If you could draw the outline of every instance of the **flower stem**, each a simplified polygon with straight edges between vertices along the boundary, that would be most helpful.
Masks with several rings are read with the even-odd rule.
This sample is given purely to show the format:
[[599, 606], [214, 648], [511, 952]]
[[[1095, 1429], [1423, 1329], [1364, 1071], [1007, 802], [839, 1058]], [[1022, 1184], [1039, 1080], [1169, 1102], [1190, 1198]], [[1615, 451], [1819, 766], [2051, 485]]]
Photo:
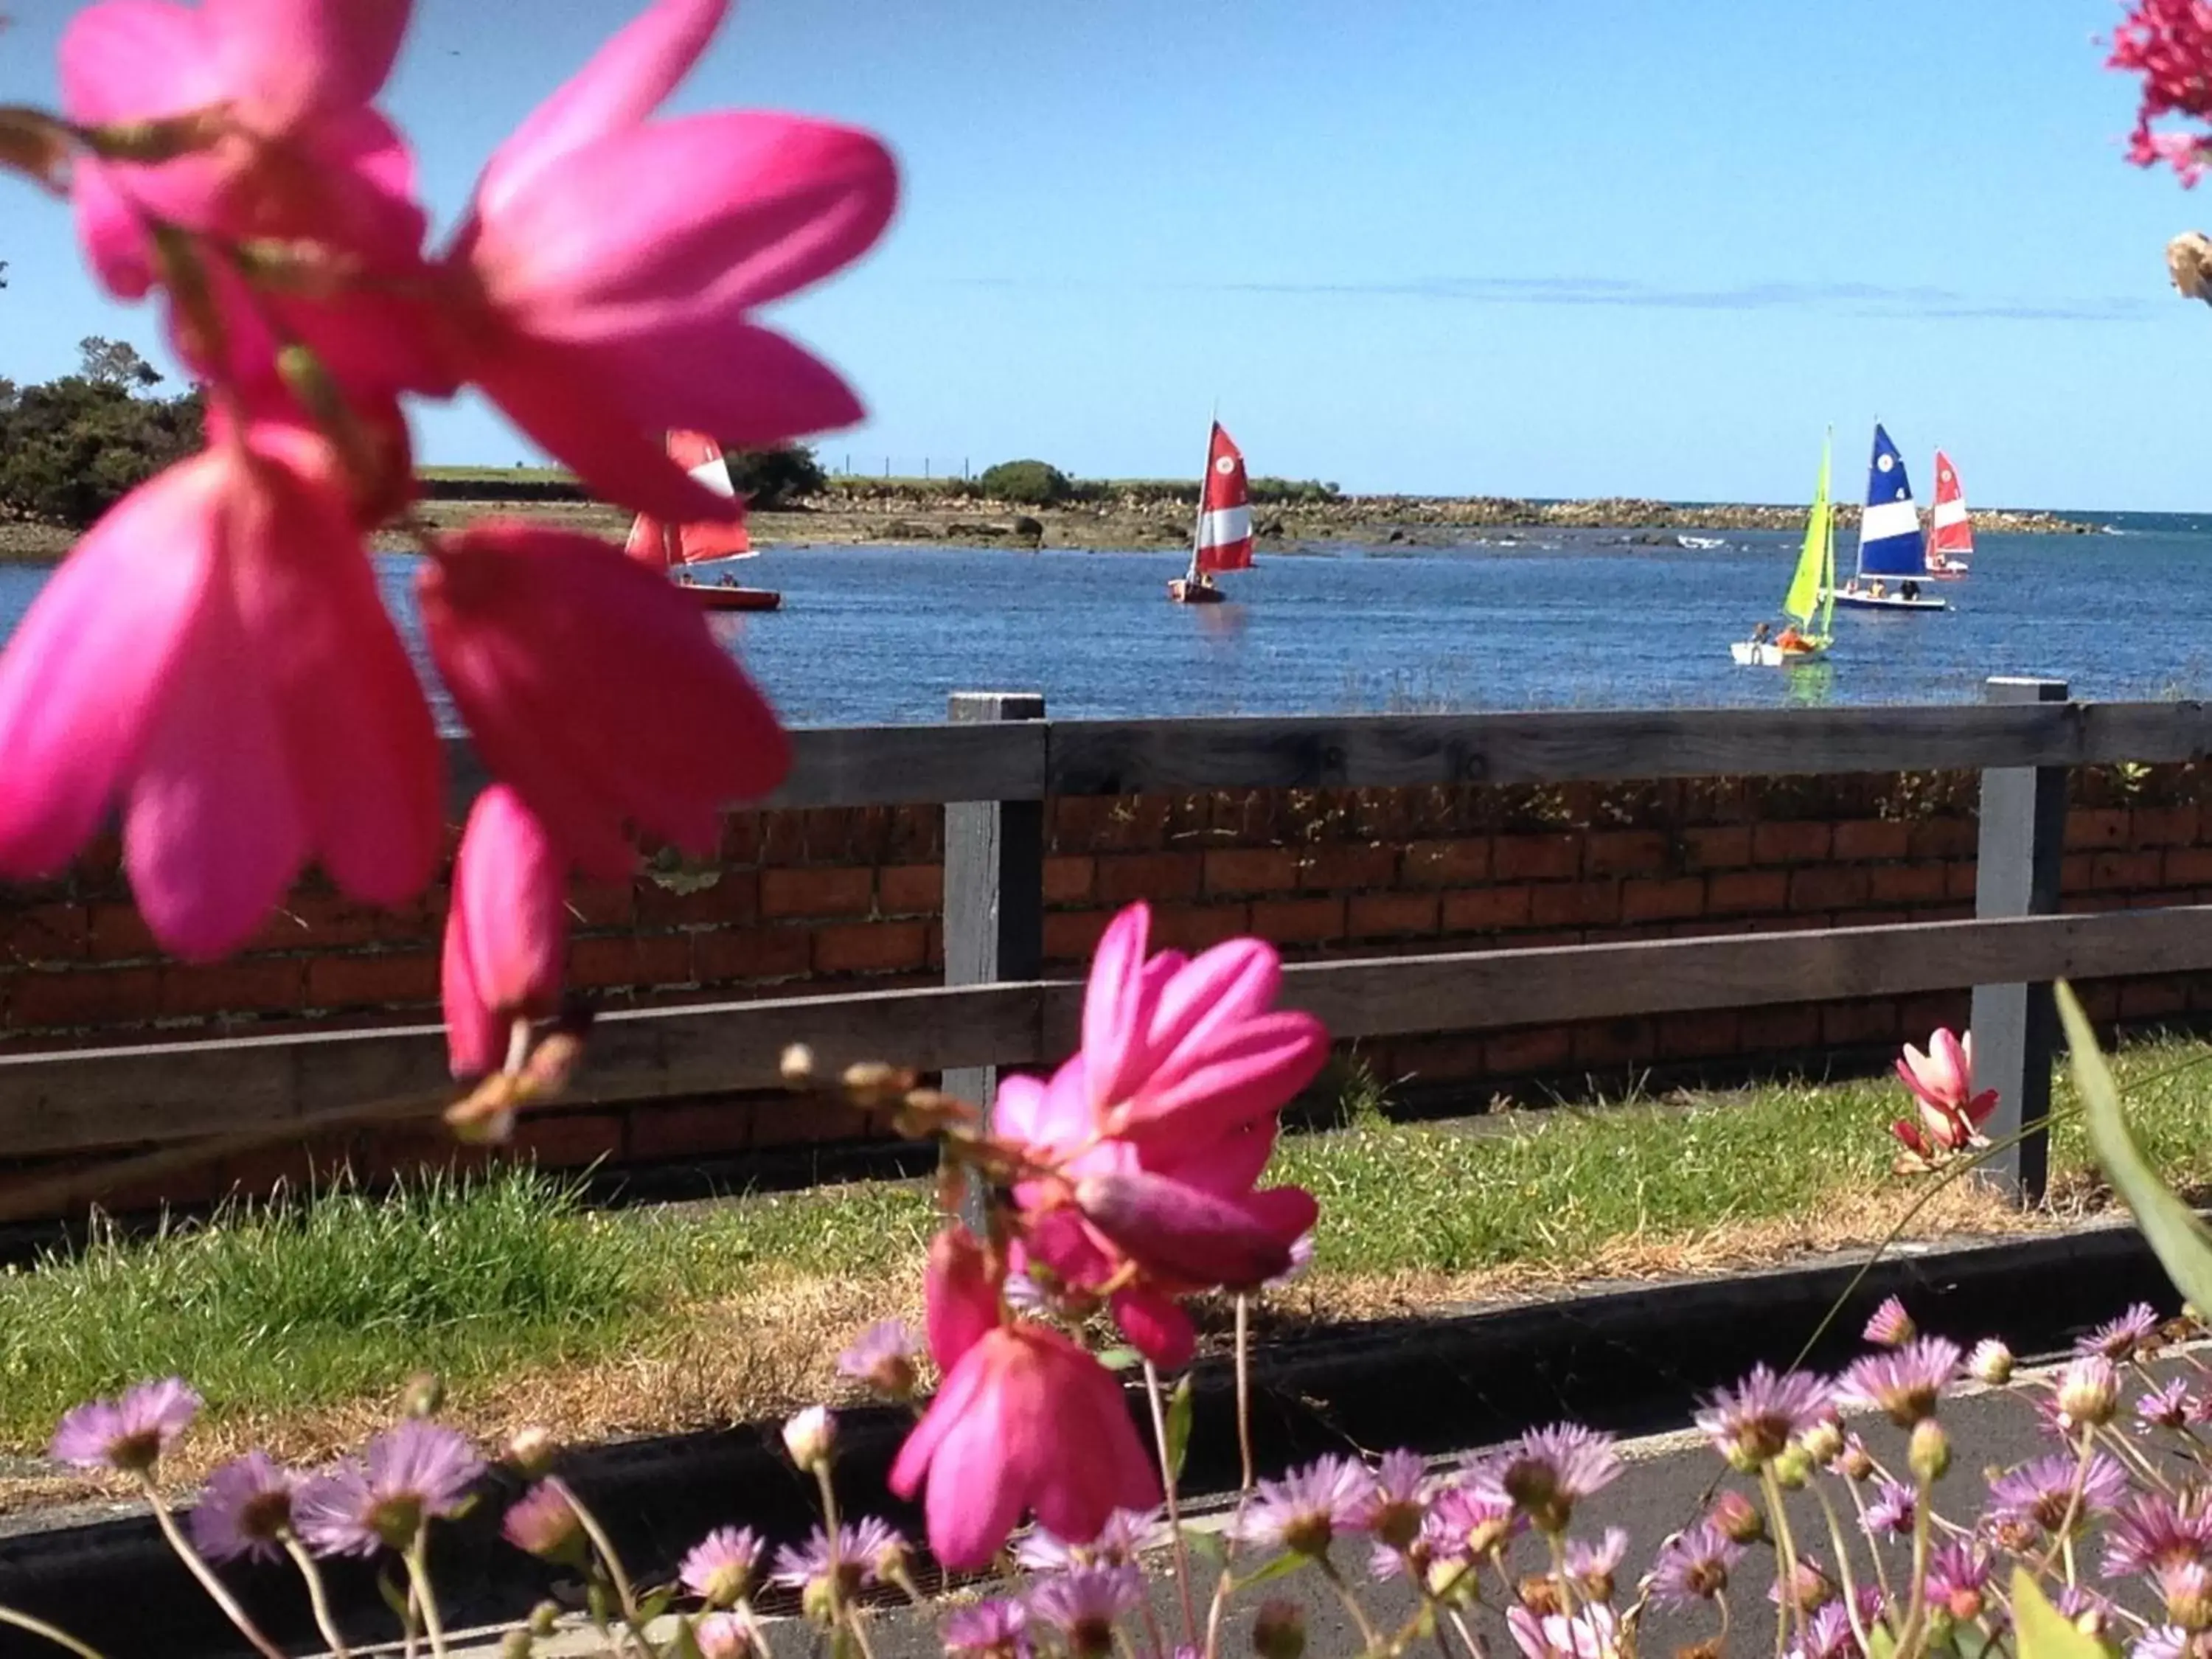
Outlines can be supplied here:
[[1917, 1480], [1911, 1556], [1911, 1577], [1909, 1607], [1902, 1628], [1898, 1632], [1894, 1650], [1899, 1659], [1911, 1659], [1917, 1650], [1927, 1609], [1926, 1590], [1931, 1527], [1932, 1480], [1923, 1477]]
[[1770, 1525], [1779, 1559], [1780, 1577], [1778, 1596], [1776, 1650], [1778, 1656], [1786, 1648], [1789, 1632], [1794, 1621], [1802, 1630], [1804, 1615], [1797, 1602], [1796, 1555], [1778, 1484], [1769, 1465], [1760, 1469], [1761, 1489], [1769, 1510]]
[[427, 1568], [428, 1523], [418, 1527], [404, 1556], [410, 1583], [420, 1607], [434, 1659], [446, 1659], [445, 1637], [441, 1617]]
[[1234, 1358], [1237, 1418], [1241, 1466], [1241, 1487], [1249, 1491], [1255, 1484], [1255, 1472], [1250, 1424], [1249, 1316], [1250, 1298], [1242, 1292], [1235, 1298], [1235, 1338]]
[[845, 1605], [840, 1519], [828, 1461], [817, 1460], [814, 1469], [823, 1503], [827, 1562], [825, 1583], [830, 1626], [833, 1631], [845, 1627]]
[[297, 1567], [306, 1586], [316, 1625], [334, 1659], [349, 1659], [349, 1650], [337, 1630], [329, 1606], [325, 1585], [315, 1560], [289, 1528], [280, 1534], [283, 1548]]
[[1379, 1636], [1355, 1595], [1338, 1571], [1330, 1557], [1325, 1552], [1312, 1558], [1322, 1576], [1333, 1587], [1363, 1637], [1363, 1655], [1376, 1655], [1381, 1644]]
[[[1871, 1646], [1858, 1607], [1850, 1551], [1835, 1510], [1828, 1497], [1816, 1480], [1807, 1482], [1822, 1511], [1837, 1558], [1846, 1614], [1860, 1653], [1871, 1652]], [[1871, 1551], [1880, 1572], [1880, 1552]]]
[[79, 1659], [106, 1659], [99, 1650], [58, 1627], [29, 1614], [0, 1605], [0, 1625], [12, 1626], [40, 1637], [79, 1656]]
[[1143, 1362], [1147, 1395], [1158, 1455], [1167, 1519], [1174, 1534], [1176, 1581], [1185, 1622], [1187, 1641], [1194, 1648], [1200, 1642], [1187, 1547], [1180, 1518], [1176, 1476], [1170, 1460], [1167, 1441], [1164, 1399], [1157, 1366], [1148, 1358]]
[[214, 1602], [245, 1638], [266, 1659], [286, 1659], [282, 1650], [259, 1629], [204, 1559], [183, 1535], [166, 1503], [149, 1476], [142, 1473], [138, 1478], [164, 1539]]

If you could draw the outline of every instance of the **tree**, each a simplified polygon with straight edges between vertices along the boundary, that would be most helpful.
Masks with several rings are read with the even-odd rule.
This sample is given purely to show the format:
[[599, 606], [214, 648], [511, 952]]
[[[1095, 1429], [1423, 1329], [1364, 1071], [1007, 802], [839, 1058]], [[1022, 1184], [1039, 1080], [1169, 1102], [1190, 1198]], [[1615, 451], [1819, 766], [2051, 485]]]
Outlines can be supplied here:
[[1067, 500], [1073, 489], [1070, 480], [1059, 469], [1038, 459], [1021, 459], [997, 464], [987, 469], [976, 482], [977, 489], [987, 498], [1018, 505], [1048, 506]]
[[135, 395], [131, 387], [149, 384], [138, 370], [151, 370], [125, 346], [125, 353], [104, 359], [101, 366], [123, 380], [79, 374], [18, 390], [0, 400], [0, 507], [74, 526], [86, 526], [131, 489], [200, 447], [204, 434], [204, 406], [198, 391], [167, 399]]
[[811, 447], [792, 446], [762, 451], [728, 450], [726, 458], [734, 487], [756, 510], [775, 510], [826, 489], [827, 477]]
[[152, 387], [164, 377], [128, 343], [100, 337], [86, 337], [79, 342], [80, 377], [99, 385], [136, 390]]

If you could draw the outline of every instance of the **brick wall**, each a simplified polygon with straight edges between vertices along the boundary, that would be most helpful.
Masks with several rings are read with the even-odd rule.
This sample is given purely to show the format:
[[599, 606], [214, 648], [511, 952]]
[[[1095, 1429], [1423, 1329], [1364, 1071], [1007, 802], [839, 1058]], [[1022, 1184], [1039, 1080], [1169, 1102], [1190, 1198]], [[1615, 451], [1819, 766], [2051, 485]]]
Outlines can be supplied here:
[[[1966, 916], [1972, 909], [1977, 781], [1969, 775], [1885, 775], [1594, 787], [1251, 792], [1053, 801], [1048, 812], [1046, 949], [1055, 969], [1078, 967], [1115, 908], [1142, 896], [1156, 904], [1158, 941], [1194, 949], [1249, 931], [1303, 958], [1703, 935]], [[608, 1005], [656, 1004], [933, 981], [942, 970], [942, 812], [928, 807], [734, 814], [717, 862], [698, 870], [659, 866], [624, 885], [576, 887], [569, 981]], [[63, 881], [0, 890], [0, 1052], [435, 1018], [442, 887], [398, 913], [356, 907], [311, 881], [233, 961], [195, 967], [162, 957], [135, 915], [112, 847], [95, 848]], [[1890, 1001], [1771, 1008], [1365, 1043], [1361, 1054], [1385, 1079], [1476, 1098], [1516, 1083], [1674, 1067], [1755, 1066], [1862, 1055], [1966, 1017], [1964, 993]], [[2212, 899], [2212, 773], [2183, 767], [2077, 775], [2063, 883], [2069, 909], [2112, 908]], [[523, 1146], [548, 1164], [722, 1156], [859, 1132], [859, 1127], [780, 1097], [736, 1097], [537, 1117]], [[443, 1151], [436, 1138], [416, 1132], [343, 1139], [216, 1168], [190, 1187], [252, 1184], [342, 1157], [377, 1166]], [[2172, 975], [2089, 988], [2095, 1012], [2130, 1019], [2172, 1019], [2212, 1008], [2212, 982]]]

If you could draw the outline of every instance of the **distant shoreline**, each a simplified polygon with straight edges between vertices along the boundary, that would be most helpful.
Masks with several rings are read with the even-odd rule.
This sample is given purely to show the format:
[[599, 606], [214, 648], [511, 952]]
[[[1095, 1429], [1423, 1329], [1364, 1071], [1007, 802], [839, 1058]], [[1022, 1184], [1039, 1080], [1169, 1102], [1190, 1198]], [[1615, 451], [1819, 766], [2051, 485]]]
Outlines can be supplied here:
[[[1057, 507], [1035, 507], [890, 489], [872, 493], [843, 492], [806, 503], [800, 510], [755, 513], [749, 522], [755, 544], [764, 550], [798, 545], [1009, 545], [1154, 552], [1188, 544], [1192, 509], [1185, 503], [1133, 498]], [[1261, 544], [1433, 545], [1472, 530], [1590, 529], [1637, 532], [1791, 531], [1803, 526], [1806, 507], [1735, 504], [1688, 505], [1623, 498], [1543, 503], [1510, 498], [1347, 496], [1325, 501], [1255, 507], [1254, 523]], [[432, 525], [449, 528], [490, 514], [519, 516], [618, 541], [627, 532], [629, 515], [607, 507], [574, 501], [426, 501], [421, 513]], [[0, 562], [50, 563], [65, 554], [76, 537], [64, 526], [21, 520], [0, 520]], [[1975, 526], [1986, 533], [2094, 534], [2096, 526], [2045, 512], [1975, 509]], [[1838, 532], [1856, 528], [1860, 509], [1851, 503], [1835, 508]], [[406, 550], [406, 538], [382, 532], [374, 541], [379, 550]]]

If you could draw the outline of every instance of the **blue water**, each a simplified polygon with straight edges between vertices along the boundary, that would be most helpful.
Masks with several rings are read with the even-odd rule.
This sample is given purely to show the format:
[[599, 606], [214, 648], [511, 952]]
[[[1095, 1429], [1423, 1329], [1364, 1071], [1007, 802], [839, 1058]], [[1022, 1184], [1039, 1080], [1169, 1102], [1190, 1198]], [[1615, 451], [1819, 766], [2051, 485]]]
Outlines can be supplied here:
[[[2212, 517], [2111, 514], [2092, 520], [2119, 532], [2079, 537], [1982, 535], [1972, 578], [1930, 586], [1954, 604], [1946, 614], [1838, 613], [1836, 645], [1826, 664], [1794, 671], [1736, 669], [1726, 647], [1775, 611], [1796, 554], [1796, 532], [1727, 532], [1713, 550], [1634, 544], [1628, 532], [1488, 532], [1450, 546], [1262, 550], [1258, 568], [1224, 579], [1234, 602], [1212, 607], [1175, 607], [1164, 596], [1182, 554], [972, 549], [779, 548], [742, 568], [746, 581], [781, 590], [782, 611], [710, 621], [794, 725], [939, 720], [948, 692], [965, 689], [1042, 690], [1051, 712], [1067, 717], [1972, 701], [1990, 674], [2043, 674], [2068, 679], [2076, 695], [2104, 698], [2212, 696], [2212, 651], [2204, 628], [2212, 587]], [[0, 634], [11, 628], [46, 573], [0, 566]], [[386, 592], [416, 656], [409, 557], [380, 560]]]

